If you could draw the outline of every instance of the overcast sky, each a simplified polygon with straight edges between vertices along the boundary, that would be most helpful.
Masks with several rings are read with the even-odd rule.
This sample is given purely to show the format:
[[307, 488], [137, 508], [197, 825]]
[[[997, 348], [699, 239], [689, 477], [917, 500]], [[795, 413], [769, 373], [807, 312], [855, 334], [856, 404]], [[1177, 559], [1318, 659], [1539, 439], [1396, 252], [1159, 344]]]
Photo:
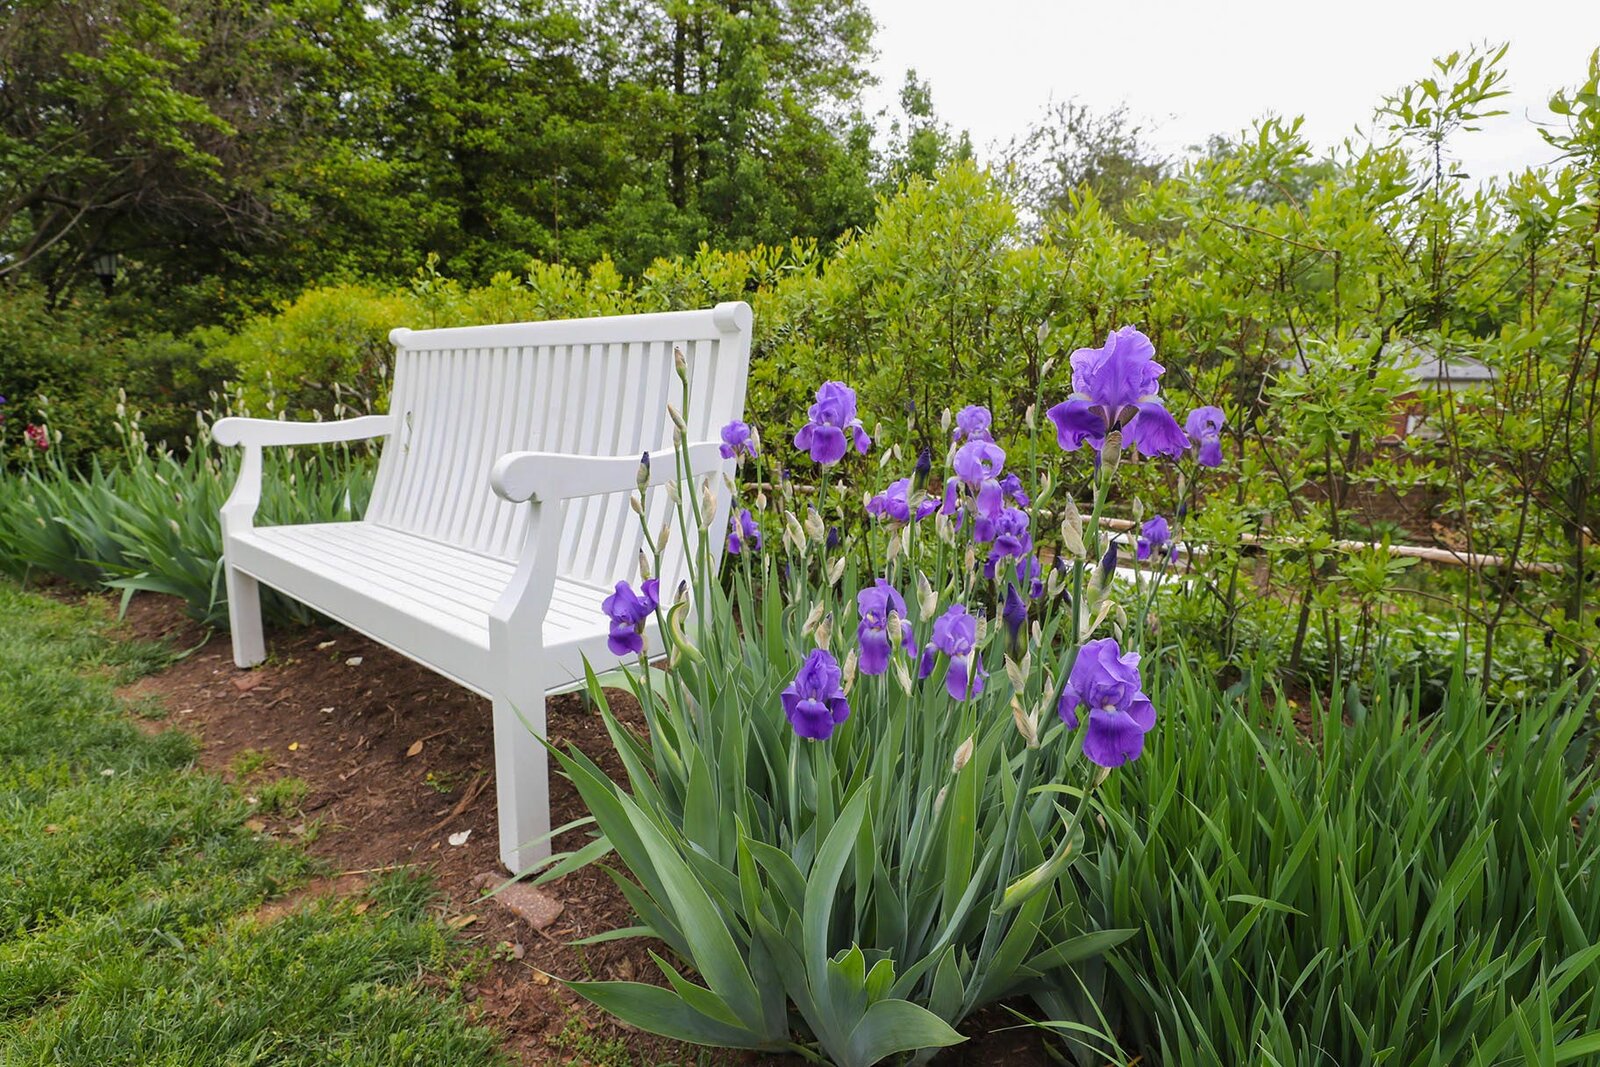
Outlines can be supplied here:
[[998, 0], [867, 0], [879, 24], [875, 72], [881, 81], [868, 98], [898, 114], [898, 93], [908, 66], [931, 83], [936, 110], [955, 130], [968, 130], [981, 153], [1027, 128], [1050, 99], [1073, 99], [1103, 111], [1123, 102], [1149, 128], [1148, 141], [1172, 154], [1217, 132], [1234, 132], [1268, 111], [1307, 117], [1306, 134], [1318, 145], [1334, 144], [1368, 122], [1381, 97], [1429, 73], [1431, 58], [1482, 40], [1509, 41], [1507, 115], [1486, 121], [1480, 134], [1462, 134], [1453, 152], [1475, 179], [1549, 160], [1550, 153], [1526, 118], [1549, 119], [1545, 105], [1551, 90], [1581, 82], [1589, 53], [1600, 44], [1600, 0], [1340, 0], [1324, 3], [1248, 0], [1107, 2]]

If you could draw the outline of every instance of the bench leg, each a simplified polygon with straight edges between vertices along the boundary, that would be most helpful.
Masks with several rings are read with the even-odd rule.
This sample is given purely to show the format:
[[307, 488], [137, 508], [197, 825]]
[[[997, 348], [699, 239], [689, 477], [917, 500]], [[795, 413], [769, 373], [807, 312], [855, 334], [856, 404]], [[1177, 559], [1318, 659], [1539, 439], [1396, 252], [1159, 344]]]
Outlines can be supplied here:
[[225, 567], [225, 578], [234, 660], [238, 667], [246, 669], [262, 662], [266, 657], [258, 583], [255, 579], [231, 567]]
[[500, 855], [502, 862], [513, 874], [520, 873], [551, 854], [548, 782], [548, 753], [539, 738], [546, 734], [544, 692], [524, 693], [519, 700], [501, 695], [493, 700], [493, 718]]

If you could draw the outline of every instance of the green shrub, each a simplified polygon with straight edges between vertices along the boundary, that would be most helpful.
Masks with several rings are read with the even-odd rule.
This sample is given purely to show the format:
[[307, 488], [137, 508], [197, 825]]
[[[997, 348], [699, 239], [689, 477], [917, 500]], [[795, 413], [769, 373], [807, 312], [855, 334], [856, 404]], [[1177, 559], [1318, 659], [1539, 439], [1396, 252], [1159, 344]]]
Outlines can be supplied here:
[[0, 409], [0, 466], [22, 463], [30, 450], [21, 435], [26, 423], [49, 425], [53, 450], [72, 467], [83, 469], [92, 457], [107, 459], [120, 452], [119, 388], [140, 411], [144, 429], [151, 439], [179, 450], [195, 432], [197, 412], [207, 406], [208, 392], [220, 386], [220, 379], [200, 366], [201, 349], [196, 341], [158, 334], [127, 335], [94, 296], [52, 306], [43, 291], [27, 285], [0, 285], [0, 395], [8, 400]]

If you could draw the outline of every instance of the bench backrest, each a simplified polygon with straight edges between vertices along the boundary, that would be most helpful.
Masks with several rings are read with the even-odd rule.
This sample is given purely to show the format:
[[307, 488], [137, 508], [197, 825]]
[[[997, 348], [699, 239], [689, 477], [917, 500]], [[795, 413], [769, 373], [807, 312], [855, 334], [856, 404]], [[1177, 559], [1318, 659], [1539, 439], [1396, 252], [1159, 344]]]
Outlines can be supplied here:
[[[500, 500], [490, 488], [490, 469], [498, 457], [511, 451], [530, 450], [603, 456], [632, 455], [672, 445], [672, 427], [666, 405], [682, 406], [681, 383], [674, 369], [674, 347], [684, 352], [690, 374], [689, 441], [714, 440], [725, 423], [743, 416], [752, 315], [745, 303], [726, 303], [709, 310], [414, 331], [400, 328], [390, 335], [397, 351], [390, 407], [400, 424], [385, 444], [366, 520], [509, 560], [516, 559], [525, 538], [528, 508]], [[625, 492], [571, 501], [566, 516], [557, 574], [604, 587], [636, 576], [640, 528]], [[651, 530], [658, 529], [667, 502], [653, 499]], [[726, 489], [718, 478], [719, 516], [727, 515]], [[713, 529], [713, 546], [724, 539]]]

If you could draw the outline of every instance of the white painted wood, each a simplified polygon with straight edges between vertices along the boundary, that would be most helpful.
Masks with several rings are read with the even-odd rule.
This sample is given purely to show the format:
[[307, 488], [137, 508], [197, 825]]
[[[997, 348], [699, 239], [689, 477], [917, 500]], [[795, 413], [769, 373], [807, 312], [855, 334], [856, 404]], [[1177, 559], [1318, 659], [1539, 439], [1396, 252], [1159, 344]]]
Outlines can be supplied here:
[[[599, 673], [616, 668], [600, 603], [619, 579], [636, 582], [642, 523], [629, 507], [642, 452], [652, 454], [646, 515], [653, 534], [669, 513], [664, 486], [677, 478], [670, 404], [683, 410], [684, 386], [674, 368], [674, 349], [683, 352], [689, 377], [685, 435], [695, 486], [709, 476], [715, 505], [706, 520], [713, 557], [720, 559], [730, 505], [717, 431], [743, 412], [752, 318], [748, 304], [727, 302], [711, 310], [391, 333], [397, 352], [389, 414], [326, 424], [226, 418], [213, 427], [217, 443], [245, 447], [240, 477], [222, 511], [226, 574], [236, 662], [243, 668], [265, 658], [257, 588], [265, 582], [493, 701], [501, 858], [517, 872], [549, 855], [548, 765], [543, 742], [546, 695], [581, 683], [586, 661]], [[256, 528], [262, 447], [352, 440], [386, 437], [367, 514], [358, 522]], [[677, 528], [660, 576], [667, 591], [687, 572], [681, 536]], [[653, 619], [645, 632], [650, 647], [663, 647]]]

